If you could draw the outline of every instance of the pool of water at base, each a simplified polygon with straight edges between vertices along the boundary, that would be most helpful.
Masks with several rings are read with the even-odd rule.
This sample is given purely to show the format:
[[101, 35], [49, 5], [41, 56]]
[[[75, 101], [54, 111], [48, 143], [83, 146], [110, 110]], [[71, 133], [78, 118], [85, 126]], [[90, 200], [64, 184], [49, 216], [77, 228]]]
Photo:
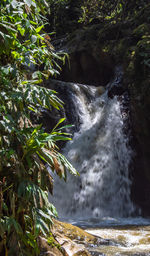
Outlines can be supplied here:
[[88, 232], [92, 234], [107, 240], [107, 243], [102, 244], [99, 246], [94, 246], [89, 248], [89, 250], [93, 256], [150, 256], [150, 220], [148, 217], [147, 219], [139, 217], [137, 218], [112, 218], [106, 217], [108, 218], [96, 219], [91, 219], [74, 221], [69, 220], [73, 224], [83, 228]]

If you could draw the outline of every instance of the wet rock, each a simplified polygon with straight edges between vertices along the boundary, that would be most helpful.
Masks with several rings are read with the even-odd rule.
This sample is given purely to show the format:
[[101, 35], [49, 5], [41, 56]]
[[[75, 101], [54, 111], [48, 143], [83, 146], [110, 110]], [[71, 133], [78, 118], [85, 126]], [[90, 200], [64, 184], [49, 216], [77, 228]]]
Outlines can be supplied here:
[[[58, 122], [58, 117], [62, 118], [63, 117], [67, 118], [64, 124], [64, 125], [69, 124], [73, 125], [71, 129], [69, 127], [69, 132], [74, 133], [74, 132], [79, 130], [81, 120], [80, 122], [80, 119], [78, 113], [78, 107], [75, 99], [74, 98], [73, 89], [72, 91], [70, 84], [72, 83], [67, 83], [57, 80], [50, 79], [46, 81], [45, 80], [44, 86], [48, 88], [49, 89], [55, 90], [58, 94], [56, 95], [63, 101], [64, 105], [63, 104], [64, 108], [60, 108], [59, 115], [58, 115], [55, 110], [54, 114], [55, 116], [54, 121], [57, 120]], [[70, 85], [70, 89], [69, 87]], [[46, 121], [48, 121], [47, 119]]]
[[69, 55], [69, 63], [66, 63], [62, 70], [61, 75], [57, 78], [63, 81], [81, 83], [85, 84], [98, 86], [99, 85], [105, 86], [110, 80], [113, 74], [114, 64], [110, 53], [105, 50], [103, 50], [96, 40], [98, 37], [98, 32], [101, 27], [100, 23], [99, 25], [94, 25], [87, 28], [78, 30], [71, 34], [67, 41], [59, 50], [65, 50]]
[[108, 88], [108, 96], [109, 98], [113, 98], [115, 96], [119, 96], [123, 94], [123, 93], [128, 89], [124, 88], [123, 83], [123, 70], [121, 65], [117, 67], [116, 68], [116, 75], [118, 71], [119, 72], [117, 77], [114, 79], [113, 83], [112, 83], [107, 86]]
[[[50, 246], [47, 241], [48, 240], [40, 236], [38, 238], [38, 243], [40, 251], [40, 256], [64, 256], [64, 255], [56, 246]], [[67, 255], [65, 255], [65, 256], [69, 256]]]
[[67, 223], [63, 223], [59, 221], [54, 221], [53, 234], [55, 238], [56, 239], [67, 254], [69, 256], [89, 256], [91, 255], [87, 250], [84, 244], [84, 243], [88, 241], [90, 242], [95, 238], [91, 235], [90, 235], [84, 231], [79, 228]]
[[108, 92], [108, 97], [111, 98], [112, 98], [117, 95], [118, 96], [122, 95], [124, 92], [125, 91], [123, 87], [121, 86], [115, 86], [111, 88], [110, 89]]
[[[55, 220], [54, 223], [53, 231], [52, 231], [55, 238], [59, 243], [61, 246], [69, 256], [89, 256], [91, 255], [90, 251], [90, 248], [96, 247], [102, 245], [107, 245], [111, 242], [107, 239], [103, 239], [99, 237], [95, 236], [92, 235], [88, 233], [80, 228], [73, 225]], [[93, 254], [92, 255], [96, 255], [94, 254]]]
[[103, 86], [99, 86], [98, 85], [97, 90], [96, 92], [98, 96], [102, 95], [105, 91], [105, 87]]
[[106, 254], [98, 252], [91, 252], [91, 255], [94, 256], [106, 256]]
[[88, 233], [80, 228], [68, 223], [61, 222], [57, 220], [55, 220], [54, 223], [53, 233], [57, 238], [57, 234], [65, 234], [66, 237], [74, 241], [76, 241], [81, 244], [96, 244], [100, 243], [101, 238], [92, 235]]
[[56, 239], [60, 244], [62, 248], [63, 248], [66, 253], [67, 256], [90, 256], [90, 254], [86, 249], [84, 245], [78, 244], [70, 239], [66, 237], [64, 236], [66, 235], [59, 234], [57, 233]]
[[113, 73], [112, 63], [111, 59], [106, 53], [100, 52], [98, 57], [97, 59], [94, 55], [93, 49], [88, 49], [80, 50], [80, 45], [78, 50], [70, 54], [70, 69], [68, 64], [67, 63], [65, 67], [64, 65], [63, 71], [60, 77], [58, 78], [64, 81], [67, 81], [79, 83], [98, 86], [97, 85], [101, 84], [104, 86], [108, 83]]

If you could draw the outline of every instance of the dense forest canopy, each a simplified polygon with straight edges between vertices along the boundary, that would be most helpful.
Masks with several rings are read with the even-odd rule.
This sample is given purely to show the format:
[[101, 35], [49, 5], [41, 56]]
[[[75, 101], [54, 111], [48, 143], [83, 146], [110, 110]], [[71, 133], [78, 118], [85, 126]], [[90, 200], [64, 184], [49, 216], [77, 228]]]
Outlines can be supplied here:
[[65, 61], [67, 55], [61, 52], [57, 52], [51, 43], [51, 38], [62, 36], [70, 33], [76, 29], [89, 26], [93, 24], [120, 24], [130, 22], [131, 26], [134, 30], [138, 28], [135, 32], [136, 49], [132, 44], [131, 54], [128, 60], [130, 64], [128, 68], [131, 70], [133, 65], [135, 69], [142, 65], [140, 72], [141, 77], [147, 75], [150, 64], [150, 48], [149, 44], [150, 36], [147, 31], [147, 27], [150, 21], [150, 5], [148, 0], [129, 0], [125, 1], [121, 0], [112, 1], [92, 0], [83, 1], [77, 0], [1, 0], [0, 5], [0, 114], [0, 255], [39, 255], [39, 250], [37, 240], [39, 235], [46, 236], [50, 236], [50, 227], [52, 223], [52, 218], [58, 215], [55, 208], [48, 200], [48, 191], [52, 192], [53, 186], [53, 180], [46, 166], [46, 164], [62, 178], [66, 179], [66, 174], [67, 168], [72, 174], [77, 175], [77, 172], [60, 152], [56, 141], [65, 140], [70, 140], [70, 135], [64, 131], [65, 126], [60, 127], [65, 119], [61, 119], [54, 129], [47, 134], [41, 124], [35, 125], [33, 118], [33, 112], [37, 119], [40, 118], [42, 108], [52, 111], [54, 107], [59, 110], [63, 107], [63, 103], [58, 97], [55, 91], [46, 89], [42, 85], [42, 81], [51, 77], [56, 77], [61, 71], [61, 66]]

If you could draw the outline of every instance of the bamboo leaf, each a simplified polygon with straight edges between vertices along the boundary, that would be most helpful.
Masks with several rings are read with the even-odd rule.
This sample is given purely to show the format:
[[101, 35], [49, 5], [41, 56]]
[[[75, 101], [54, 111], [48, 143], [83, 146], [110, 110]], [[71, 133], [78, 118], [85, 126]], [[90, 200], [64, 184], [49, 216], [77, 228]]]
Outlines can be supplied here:
[[35, 29], [38, 34], [44, 26], [45, 25], [41, 25], [41, 26]]
[[61, 123], [65, 121], [65, 118], [61, 118], [57, 124], [55, 126], [52, 131], [52, 132], [55, 131], [55, 130]]

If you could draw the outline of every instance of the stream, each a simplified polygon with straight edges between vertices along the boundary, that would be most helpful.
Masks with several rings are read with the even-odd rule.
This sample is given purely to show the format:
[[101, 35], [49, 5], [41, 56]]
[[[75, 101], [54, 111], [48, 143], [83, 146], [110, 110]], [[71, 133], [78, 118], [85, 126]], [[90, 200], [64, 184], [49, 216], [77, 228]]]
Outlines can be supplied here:
[[140, 217], [141, 211], [131, 200], [131, 193], [132, 179], [131, 173], [132, 159], [135, 153], [130, 144], [130, 130], [125, 128], [129, 117], [129, 111], [122, 105], [129, 99], [125, 93], [119, 96], [108, 97], [108, 92], [111, 88], [121, 86], [123, 74], [121, 68], [117, 68], [115, 77], [107, 86], [105, 92], [102, 87], [97, 87], [72, 83], [64, 83], [61, 85], [67, 88], [65, 89], [70, 91], [71, 103], [76, 107], [70, 109], [77, 109], [69, 115], [77, 115], [80, 125], [80, 129], [74, 133], [73, 140], [67, 143], [62, 152], [78, 171], [80, 174], [79, 178], [68, 175], [67, 184], [58, 178], [54, 178], [55, 182], [54, 187], [54, 196], [51, 200], [55, 205], [59, 215], [60, 220], [69, 222], [83, 228], [90, 233], [108, 240], [110, 242], [99, 247], [88, 248], [92, 255], [96, 256], [100, 255], [105, 256], [146, 256], [150, 255], [150, 220]]
[[[104, 239], [109, 239], [110, 243], [102, 245], [98, 247], [94, 248], [89, 248], [90, 251], [92, 255], [97, 256], [101, 255], [104, 256], [149, 256], [150, 254], [150, 225], [149, 220], [138, 218], [131, 219], [127, 219], [113, 220], [111, 221], [112, 223], [110, 225], [110, 220], [108, 225], [99, 227], [100, 228], [87, 228], [86, 231], [92, 234], [100, 237]], [[112, 225], [113, 221], [114, 221], [115, 225]], [[120, 226], [119, 224], [120, 221]]]

